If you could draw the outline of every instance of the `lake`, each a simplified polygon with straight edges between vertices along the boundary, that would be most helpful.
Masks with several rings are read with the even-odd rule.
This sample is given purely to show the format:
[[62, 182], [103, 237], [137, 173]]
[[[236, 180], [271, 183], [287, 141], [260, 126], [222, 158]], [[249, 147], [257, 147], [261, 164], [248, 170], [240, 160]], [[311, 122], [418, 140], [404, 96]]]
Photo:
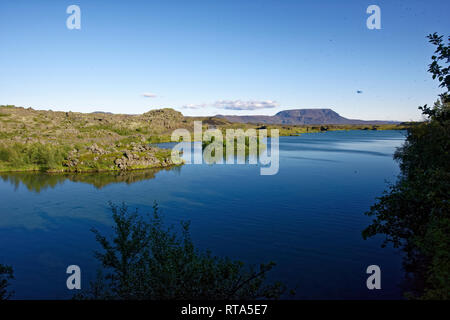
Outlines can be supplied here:
[[[392, 158], [395, 149], [404, 142], [405, 131], [335, 131], [280, 138], [280, 161], [278, 175], [261, 176], [258, 165], [186, 165], [170, 169], [137, 171], [121, 173], [75, 174], [0, 173], [0, 262], [13, 266], [16, 280], [11, 283], [15, 299], [68, 299], [75, 293], [66, 289], [67, 265], [78, 264], [82, 271], [82, 288], [95, 278], [98, 266], [92, 251], [100, 249], [90, 229], [94, 227], [105, 233], [110, 233], [112, 224], [108, 202], [125, 203], [131, 207], [138, 207], [142, 213], [151, 211], [153, 202], [157, 201], [168, 224], [177, 224], [181, 220], [190, 220], [193, 240], [200, 249], [211, 249], [214, 255], [227, 256], [252, 264], [273, 261], [277, 264], [268, 278], [282, 281], [296, 291], [296, 299], [401, 299], [401, 284], [403, 277], [400, 252], [391, 248], [381, 248], [382, 237], [363, 240], [360, 233], [372, 220], [364, 214], [387, 186], [387, 182], [394, 182], [399, 171], [398, 165]], [[381, 266], [381, 290], [368, 290], [366, 286], [366, 267], [373, 264]]]

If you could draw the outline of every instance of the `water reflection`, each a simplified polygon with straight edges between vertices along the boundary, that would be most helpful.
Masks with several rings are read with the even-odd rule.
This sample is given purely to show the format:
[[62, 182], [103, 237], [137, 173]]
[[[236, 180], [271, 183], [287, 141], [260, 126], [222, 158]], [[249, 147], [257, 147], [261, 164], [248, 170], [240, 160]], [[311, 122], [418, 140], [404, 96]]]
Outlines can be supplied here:
[[20, 172], [0, 173], [0, 177], [3, 181], [8, 182], [15, 186], [16, 191], [22, 183], [29, 191], [33, 191], [39, 193], [48, 188], [55, 188], [57, 185], [62, 184], [67, 180], [74, 182], [86, 183], [94, 186], [95, 188], [100, 189], [108, 185], [118, 183], [123, 183], [130, 184], [144, 180], [154, 179], [156, 174], [162, 170], [166, 171], [170, 170], [175, 171], [180, 171], [182, 167], [178, 166], [167, 168], [155, 168], [151, 169], [127, 171], [113, 172], [76, 173], [52, 173], [30, 172]]

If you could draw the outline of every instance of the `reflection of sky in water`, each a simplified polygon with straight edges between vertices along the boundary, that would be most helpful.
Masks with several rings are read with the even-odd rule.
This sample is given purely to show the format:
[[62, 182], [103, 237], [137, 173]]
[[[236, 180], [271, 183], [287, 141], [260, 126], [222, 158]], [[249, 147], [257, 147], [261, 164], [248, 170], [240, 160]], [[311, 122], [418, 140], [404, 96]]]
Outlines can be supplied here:
[[[398, 284], [401, 280], [400, 257], [394, 250], [379, 248], [381, 239], [362, 240], [361, 231], [371, 220], [363, 214], [386, 187], [385, 180], [393, 181], [398, 173], [398, 168], [391, 155], [404, 139], [404, 133], [391, 131], [352, 131], [348, 132], [330, 132], [280, 138], [280, 169], [278, 175], [261, 177], [259, 165], [188, 165], [168, 170], [114, 174], [51, 176], [39, 174], [0, 174], [1, 211], [0, 216], [0, 263], [8, 263], [14, 267], [17, 280], [13, 283], [17, 298], [68, 298], [72, 293], [65, 289], [65, 266], [76, 263], [82, 267], [85, 286], [95, 275], [96, 263], [93, 259], [93, 251], [98, 249], [90, 229], [94, 227], [109, 233], [111, 224], [107, 201], [124, 202], [145, 212], [150, 210], [154, 200], [158, 201], [168, 224], [177, 224], [181, 220], [191, 220], [193, 239], [200, 248], [208, 248], [218, 255], [225, 255], [251, 263], [274, 261], [278, 264], [270, 276], [286, 282], [292, 287], [297, 286], [297, 298], [399, 298]], [[383, 275], [383, 291], [369, 293], [365, 286], [365, 268], [370, 264], [380, 264]]]

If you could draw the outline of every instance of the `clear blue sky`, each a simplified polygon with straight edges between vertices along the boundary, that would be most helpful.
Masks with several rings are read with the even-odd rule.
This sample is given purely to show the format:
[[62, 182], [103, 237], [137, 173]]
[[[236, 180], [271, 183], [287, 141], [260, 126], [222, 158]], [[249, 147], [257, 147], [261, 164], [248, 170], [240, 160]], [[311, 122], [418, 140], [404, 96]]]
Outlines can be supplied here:
[[[419, 104], [432, 104], [441, 91], [426, 71], [434, 48], [427, 43], [426, 35], [434, 31], [447, 36], [450, 29], [450, 1], [377, 1], [263, 1], [259, 0], [159, 1], [127, 1], [1, 0], [0, 8], [0, 104], [12, 104], [39, 109], [66, 110], [85, 112], [106, 111], [117, 113], [142, 113], [160, 107], [172, 107], [188, 115], [239, 114], [273, 114], [283, 109], [304, 108], [331, 108], [346, 117], [363, 119], [420, 120]], [[366, 7], [376, 3], [381, 9], [381, 30], [366, 29]], [[67, 8], [71, 3], [81, 7], [81, 30], [66, 29]], [[236, 107], [252, 105], [258, 106], [257, 110], [229, 110], [222, 107], [230, 104]], [[144, 93], [152, 93], [157, 97], [144, 97]], [[274, 104], [274, 108], [258, 108]], [[188, 105], [196, 108], [182, 108]]]

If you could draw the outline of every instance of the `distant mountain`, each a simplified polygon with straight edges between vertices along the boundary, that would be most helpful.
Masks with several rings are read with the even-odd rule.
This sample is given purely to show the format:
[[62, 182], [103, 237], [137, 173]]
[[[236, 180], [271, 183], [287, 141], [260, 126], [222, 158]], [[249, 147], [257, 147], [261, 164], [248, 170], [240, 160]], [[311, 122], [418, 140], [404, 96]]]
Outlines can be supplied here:
[[109, 112], [99, 111], [90, 112], [93, 114], [108, 114], [112, 115], [114, 113]]
[[295, 125], [318, 124], [398, 124], [399, 122], [395, 121], [365, 120], [349, 119], [341, 116], [331, 109], [296, 109], [292, 110], [287, 110], [279, 112], [273, 116], [258, 115], [250, 116], [224, 115], [217, 115], [216, 118], [223, 118], [231, 122], [248, 123], [279, 124]]

